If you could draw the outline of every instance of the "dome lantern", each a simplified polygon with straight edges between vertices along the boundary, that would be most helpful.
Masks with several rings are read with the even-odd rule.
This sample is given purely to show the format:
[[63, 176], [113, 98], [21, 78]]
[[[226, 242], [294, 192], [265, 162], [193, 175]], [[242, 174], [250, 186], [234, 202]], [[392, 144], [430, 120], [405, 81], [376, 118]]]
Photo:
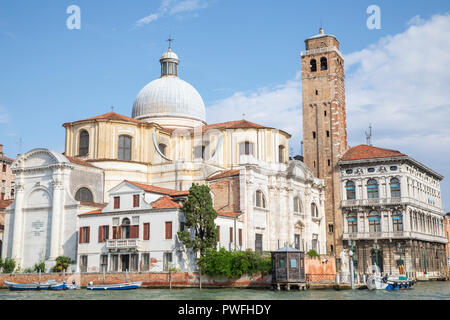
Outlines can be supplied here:
[[172, 51], [171, 44], [174, 39], [173, 40], [170, 36], [168, 40], [169, 46], [168, 51], [163, 54], [160, 60], [161, 66], [161, 77], [168, 76], [178, 76], [178, 70], [179, 60], [177, 55]]

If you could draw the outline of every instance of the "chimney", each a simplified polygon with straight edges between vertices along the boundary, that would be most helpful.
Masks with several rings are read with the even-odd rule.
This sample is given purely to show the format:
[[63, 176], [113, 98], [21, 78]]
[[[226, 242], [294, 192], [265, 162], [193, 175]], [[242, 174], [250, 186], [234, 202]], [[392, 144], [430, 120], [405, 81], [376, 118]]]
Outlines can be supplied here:
[[0, 144], [0, 156], [3, 156], [3, 146], [4, 145]]

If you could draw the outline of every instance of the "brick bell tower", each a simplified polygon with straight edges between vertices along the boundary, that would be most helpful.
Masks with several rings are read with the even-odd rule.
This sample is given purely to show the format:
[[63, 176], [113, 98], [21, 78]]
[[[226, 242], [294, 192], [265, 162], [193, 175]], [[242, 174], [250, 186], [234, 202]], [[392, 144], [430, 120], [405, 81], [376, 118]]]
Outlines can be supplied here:
[[342, 236], [343, 230], [342, 214], [340, 207], [341, 194], [340, 189], [340, 171], [337, 163], [339, 159], [347, 150], [347, 140], [346, 117], [344, 59], [339, 50], [339, 42], [335, 36], [325, 34], [321, 27], [319, 34], [305, 40], [306, 50], [301, 53], [302, 83], [303, 134], [304, 154], [304, 161], [316, 177], [323, 179], [327, 187], [325, 193], [325, 218], [327, 237], [327, 253], [334, 253], [338, 258], [343, 246]]

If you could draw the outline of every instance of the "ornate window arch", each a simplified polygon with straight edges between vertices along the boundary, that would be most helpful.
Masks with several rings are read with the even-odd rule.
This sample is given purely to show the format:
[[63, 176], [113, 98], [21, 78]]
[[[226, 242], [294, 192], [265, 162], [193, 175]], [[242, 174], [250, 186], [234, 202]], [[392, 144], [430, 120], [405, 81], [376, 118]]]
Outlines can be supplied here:
[[261, 190], [257, 190], [255, 193], [255, 205], [256, 207], [265, 209], [267, 208], [267, 204], [266, 199], [263, 192]]
[[347, 201], [348, 200], [352, 200], [356, 199], [356, 193], [355, 182], [351, 180], [347, 181], [345, 188], [346, 188]]
[[395, 232], [399, 232], [403, 231], [403, 214], [399, 211], [397, 210], [392, 213], [393, 231]]
[[75, 200], [85, 202], [95, 202], [92, 200], [94, 200], [92, 192], [87, 188], [86, 187], [82, 187], [78, 189], [75, 195]]
[[81, 130], [79, 134], [79, 142], [78, 155], [81, 156], [86, 156], [89, 152], [89, 135], [88, 131], [84, 130]]
[[381, 232], [381, 216], [379, 212], [375, 211], [371, 211], [369, 214], [368, 221], [369, 219], [369, 232], [372, 233], [376, 233]]
[[390, 184], [391, 196], [393, 198], [400, 198], [401, 196], [400, 182], [398, 178], [393, 178], [390, 180]]
[[371, 199], [375, 199], [379, 198], [379, 191], [378, 184], [377, 180], [373, 179], [369, 179], [367, 183], [367, 190], [368, 198]]
[[118, 152], [118, 159], [120, 160], [131, 161], [132, 155], [131, 148], [132, 150], [132, 137], [128, 135], [120, 135], [119, 137]]

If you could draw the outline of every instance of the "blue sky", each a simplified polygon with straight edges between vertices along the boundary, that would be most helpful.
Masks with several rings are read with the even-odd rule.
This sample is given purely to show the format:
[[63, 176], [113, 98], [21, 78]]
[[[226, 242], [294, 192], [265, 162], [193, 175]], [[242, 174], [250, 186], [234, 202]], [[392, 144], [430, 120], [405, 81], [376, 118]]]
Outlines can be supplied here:
[[[249, 120], [286, 130], [293, 135], [291, 143], [294, 155], [300, 153], [301, 129], [301, 89], [299, 79], [300, 51], [304, 49], [304, 39], [317, 33], [321, 23], [327, 33], [335, 34], [341, 42], [341, 50], [346, 58], [346, 84], [349, 144], [356, 145], [365, 142], [364, 132], [370, 121], [374, 127], [374, 145], [399, 150], [412, 156], [445, 176], [450, 177], [449, 161], [450, 155], [449, 125], [450, 94], [448, 90], [450, 53], [450, 3], [446, 1], [324, 1], [317, 2], [293, 0], [275, 1], [190, 0], [104, 1], [38, 1], [15, 0], [0, 2], [0, 141], [10, 157], [40, 146], [64, 152], [64, 123], [108, 112], [113, 105], [116, 112], [130, 116], [134, 99], [142, 87], [160, 75], [159, 58], [168, 46], [166, 40], [171, 34], [175, 39], [173, 47], [181, 60], [180, 77], [192, 84], [202, 96], [207, 107], [208, 122], [236, 120], [244, 113]], [[74, 4], [81, 8], [81, 30], [70, 30], [66, 28], [67, 7]], [[366, 25], [368, 6], [374, 4], [381, 8], [381, 30], [369, 30]], [[444, 204], [448, 212], [450, 202], [450, 184], [446, 178], [442, 184]], [[21, 137], [23, 142], [20, 150], [18, 142]]]

